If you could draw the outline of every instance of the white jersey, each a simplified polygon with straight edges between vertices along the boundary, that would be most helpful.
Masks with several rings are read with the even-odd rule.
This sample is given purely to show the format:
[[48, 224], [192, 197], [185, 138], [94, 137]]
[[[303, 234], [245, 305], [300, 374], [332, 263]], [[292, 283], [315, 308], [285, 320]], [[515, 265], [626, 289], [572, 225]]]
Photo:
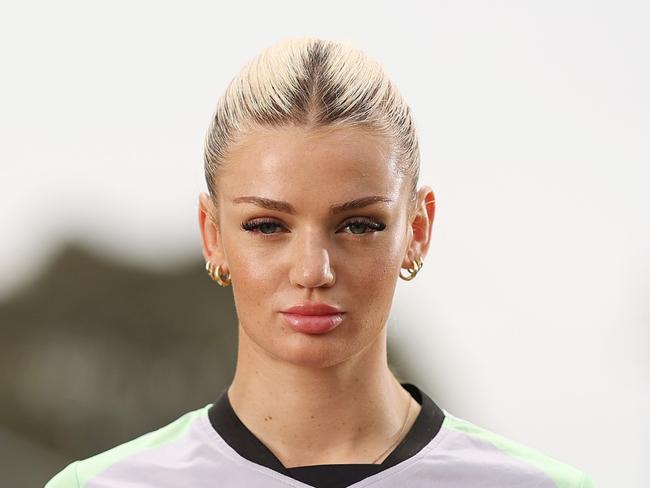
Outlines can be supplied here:
[[401, 384], [423, 407], [408, 434], [381, 464], [333, 464], [285, 468], [270, 450], [246, 428], [233, 411], [225, 388], [215, 403], [187, 413], [168, 425], [92, 457], [71, 463], [47, 484], [45, 488], [227, 488], [231, 487], [264, 488], [309, 487], [326, 488], [361, 487], [384, 488], [534, 488], [593, 488], [593, 483], [585, 473], [525, 446], [495, 434], [459, 418], [440, 408], [414, 384]]

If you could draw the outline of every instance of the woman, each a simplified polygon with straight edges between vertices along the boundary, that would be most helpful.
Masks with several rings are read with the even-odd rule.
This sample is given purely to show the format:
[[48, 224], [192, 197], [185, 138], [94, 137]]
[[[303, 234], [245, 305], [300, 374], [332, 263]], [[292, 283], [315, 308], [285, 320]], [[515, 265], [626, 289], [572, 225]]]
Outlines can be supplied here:
[[386, 327], [397, 279], [413, 280], [421, 268], [429, 246], [435, 206], [434, 193], [427, 185], [417, 189], [419, 166], [418, 142], [410, 109], [377, 63], [350, 46], [313, 38], [284, 40], [260, 54], [229, 85], [218, 106], [206, 139], [205, 170], [209, 194], [199, 196], [199, 221], [207, 272], [220, 286], [232, 285], [239, 322], [238, 358], [234, 378], [214, 403], [188, 413], [169, 425], [94, 457], [73, 463], [51, 480], [47, 487], [283, 487], [364, 487], [547, 487], [578, 488], [592, 485], [585, 473], [455, 417], [437, 406], [427, 394], [411, 383], [399, 383], [387, 365]]

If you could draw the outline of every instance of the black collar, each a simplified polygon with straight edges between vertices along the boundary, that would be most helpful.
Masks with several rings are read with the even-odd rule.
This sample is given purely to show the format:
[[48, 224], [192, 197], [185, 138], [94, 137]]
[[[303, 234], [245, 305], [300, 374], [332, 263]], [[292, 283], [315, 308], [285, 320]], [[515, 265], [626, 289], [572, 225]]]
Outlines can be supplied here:
[[413, 456], [432, 440], [439, 431], [444, 419], [444, 413], [427, 395], [416, 386], [410, 383], [400, 383], [422, 407], [420, 412], [413, 425], [403, 440], [381, 464], [330, 464], [285, 468], [279, 460], [239, 419], [232, 408], [225, 388], [208, 412], [210, 423], [224, 441], [240, 455], [250, 461], [274, 470], [284, 475], [318, 488], [343, 488], [395, 465]]

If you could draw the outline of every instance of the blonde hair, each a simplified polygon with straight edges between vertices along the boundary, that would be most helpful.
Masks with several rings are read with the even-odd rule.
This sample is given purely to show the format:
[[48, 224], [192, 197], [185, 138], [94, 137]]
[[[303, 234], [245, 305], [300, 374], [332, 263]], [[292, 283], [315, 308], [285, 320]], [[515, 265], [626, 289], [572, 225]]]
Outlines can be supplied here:
[[224, 94], [219, 100], [205, 139], [204, 157], [205, 175], [210, 194], [216, 206], [216, 177], [218, 169], [226, 159], [228, 150], [242, 135], [261, 128], [273, 128], [292, 125], [316, 129], [355, 127], [385, 136], [391, 144], [398, 172], [410, 178], [410, 200], [415, 201], [420, 162], [419, 146], [414, 121], [410, 109], [395, 86], [386, 75], [380, 64], [361, 51], [347, 44], [313, 37], [285, 39], [266, 49], [246, 64], [240, 72], [229, 84]]

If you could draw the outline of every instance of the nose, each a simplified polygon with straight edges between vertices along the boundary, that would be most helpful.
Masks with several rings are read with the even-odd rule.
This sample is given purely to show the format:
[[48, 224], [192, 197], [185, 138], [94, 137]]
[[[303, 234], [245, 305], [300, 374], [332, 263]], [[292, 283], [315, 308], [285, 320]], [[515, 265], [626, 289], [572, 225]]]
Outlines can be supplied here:
[[335, 276], [330, 263], [330, 255], [323, 239], [314, 233], [297, 239], [295, 243], [294, 250], [291, 257], [292, 263], [290, 274], [290, 281], [292, 285], [306, 288], [327, 287], [332, 286], [335, 281]]

